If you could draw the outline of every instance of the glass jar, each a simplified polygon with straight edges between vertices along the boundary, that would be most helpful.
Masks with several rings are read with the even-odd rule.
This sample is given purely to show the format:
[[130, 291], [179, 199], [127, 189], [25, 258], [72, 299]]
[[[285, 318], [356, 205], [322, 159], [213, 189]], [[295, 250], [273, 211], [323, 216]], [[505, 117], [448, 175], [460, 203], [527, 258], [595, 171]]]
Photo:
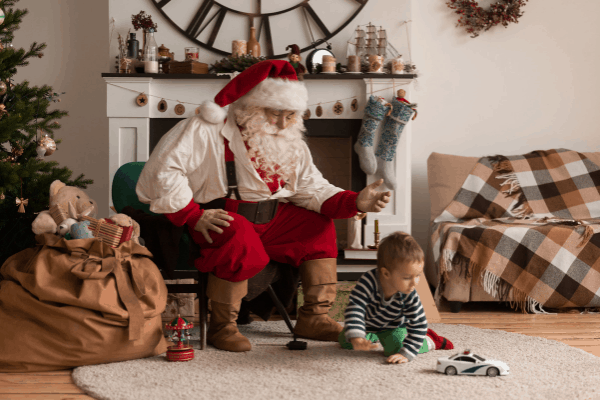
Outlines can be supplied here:
[[158, 73], [159, 66], [158, 57], [158, 47], [156, 41], [154, 37], [154, 28], [149, 28], [146, 38], [146, 42], [144, 50], [144, 73]]
[[191, 60], [198, 61], [199, 57], [199, 48], [197, 47], [185, 47], [185, 59], [187, 60]]

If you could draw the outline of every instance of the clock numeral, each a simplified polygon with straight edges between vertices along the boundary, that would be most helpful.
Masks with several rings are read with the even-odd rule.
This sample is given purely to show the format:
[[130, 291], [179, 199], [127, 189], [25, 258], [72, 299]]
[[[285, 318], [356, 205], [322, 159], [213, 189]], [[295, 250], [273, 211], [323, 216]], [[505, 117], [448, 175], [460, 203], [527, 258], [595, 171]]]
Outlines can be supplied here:
[[209, 38], [207, 45], [211, 46], [212, 47], [214, 43], [220, 29], [222, 25], [224, 19], [227, 13], [227, 9], [223, 8], [216, 14], [217, 17], [218, 15], [217, 20]]
[[262, 16], [260, 24], [258, 31], [258, 35], [257, 40], [260, 40], [260, 34], [263, 28], [266, 36], [265, 38], [266, 42], [267, 57], [272, 57], [274, 54], [273, 42], [269, 18], [268, 16]]
[[172, 0], [161, 0], [160, 2], [156, 3], [157, 7], [161, 9], [171, 1]]
[[198, 11], [194, 17], [190, 24], [186, 30], [186, 34], [192, 37], [196, 38], [212, 20], [214, 17], [209, 20], [205, 26], [201, 28], [202, 23], [206, 18], [209, 12], [213, 6], [216, 0], [204, 0]]
[[310, 6], [308, 2], [306, 2], [302, 4], [302, 5], [309, 14], [326, 37], [330, 37], [331, 35], [330, 31], [327, 28], [311, 6]]

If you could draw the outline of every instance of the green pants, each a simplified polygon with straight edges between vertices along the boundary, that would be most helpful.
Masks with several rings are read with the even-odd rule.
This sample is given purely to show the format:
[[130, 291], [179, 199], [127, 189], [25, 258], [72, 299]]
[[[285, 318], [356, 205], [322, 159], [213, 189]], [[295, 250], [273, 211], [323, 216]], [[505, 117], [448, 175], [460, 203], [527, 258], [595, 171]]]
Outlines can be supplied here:
[[[400, 328], [386, 330], [377, 332], [366, 332], [366, 339], [373, 343], [380, 342], [384, 349], [385, 356], [389, 356], [398, 353], [403, 346], [403, 342], [407, 335], [407, 330], [403, 327], [398, 327]], [[339, 334], [338, 340], [342, 348], [352, 350], [353, 348], [352, 344], [346, 340], [345, 335], [346, 328]], [[429, 351], [427, 340], [424, 340], [422, 345], [418, 353], [424, 353]]]

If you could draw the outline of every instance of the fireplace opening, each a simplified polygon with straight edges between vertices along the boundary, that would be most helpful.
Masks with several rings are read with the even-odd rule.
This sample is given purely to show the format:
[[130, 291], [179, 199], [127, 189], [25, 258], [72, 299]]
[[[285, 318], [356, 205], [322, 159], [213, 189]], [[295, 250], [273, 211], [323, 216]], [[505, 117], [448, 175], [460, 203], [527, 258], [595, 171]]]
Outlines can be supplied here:
[[[366, 175], [360, 168], [358, 156], [353, 149], [353, 144], [356, 142], [362, 121], [358, 119], [311, 119], [305, 121], [307, 141], [314, 163], [328, 181], [334, 185], [346, 190], [350, 190], [358, 192], [366, 186]], [[151, 153], [162, 136], [183, 119], [177, 118], [152, 118], [150, 122], [150, 137], [149, 144]], [[342, 250], [347, 247], [347, 234], [348, 220], [334, 220], [337, 235], [338, 249]]]

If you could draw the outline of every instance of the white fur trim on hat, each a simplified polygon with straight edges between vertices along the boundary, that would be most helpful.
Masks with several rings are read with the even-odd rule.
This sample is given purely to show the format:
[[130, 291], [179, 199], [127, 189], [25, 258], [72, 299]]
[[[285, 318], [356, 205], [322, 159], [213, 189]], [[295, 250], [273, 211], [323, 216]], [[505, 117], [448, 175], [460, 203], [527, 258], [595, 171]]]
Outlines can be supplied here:
[[206, 121], [210, 123], [215, 124], [222, 122], [225, 118], [227, 114], [226, 110], [214, 102], [212, 101], [204, 101], [200, 106], [200, 116]]
[[308, 93], [305, 86], [302, 82], [276, 78], [267, 78], [254, 87], [251, 91], [239, 99], [236, 103], [246, 106], [257, 106], [261, 107], [302, 112], [306, 110], [308, 106]]

